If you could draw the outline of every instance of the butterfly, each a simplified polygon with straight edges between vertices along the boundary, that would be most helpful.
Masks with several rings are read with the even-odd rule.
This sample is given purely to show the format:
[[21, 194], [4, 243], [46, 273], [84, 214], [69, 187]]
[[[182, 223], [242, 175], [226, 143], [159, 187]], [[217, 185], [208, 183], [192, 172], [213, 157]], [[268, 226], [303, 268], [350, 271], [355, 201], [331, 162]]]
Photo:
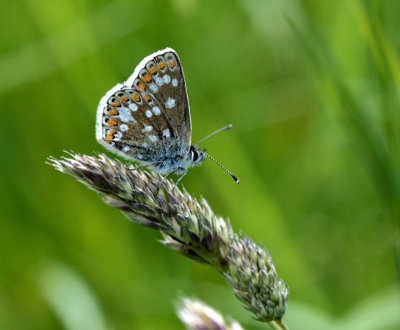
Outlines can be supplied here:
[[[135, 69], [132, 75], [122, 84], [118, 84], [105, 94], [101, 100], [97, 110], [96, 135], [98, 142], [110, 151], [129, 160], [139, 162], [141, 167], [147, 167], [162, 175], [182, 174], [176, 184], [186, 175], [188, 168], [200, 165], [207, 156], [214, 161], [230, 174], [235, 181], [239, 184], [239, 179], [204, 151], [191, 143], [191, 119], [186, 84], [182, 67], [177, 53], [170, 47], [145, 57]], [[229, 125], [205, 137], [199, 143], [211, 136], [223, 130], [229, 129], [233, 125]]]

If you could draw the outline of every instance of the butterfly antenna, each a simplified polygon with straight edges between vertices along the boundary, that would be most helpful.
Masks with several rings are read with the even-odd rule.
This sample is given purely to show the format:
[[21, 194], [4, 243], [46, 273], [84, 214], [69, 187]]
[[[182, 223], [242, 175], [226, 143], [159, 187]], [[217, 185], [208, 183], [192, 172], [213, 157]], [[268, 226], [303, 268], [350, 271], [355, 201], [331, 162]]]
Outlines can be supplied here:
[[233, 127], [232, 124], [230, 124], [208, 135], [195, 144], [195, 146], [199, 145], [202, 142], [212, 136], [222, 131], [230, 129]]
[[[205, 152], [204, 153], [205, 155], [216, 163], [224, 170], [234, 179], [237, 184], [239, 184], [240, 181], [239, 180], [236, 176], [227, 169], [224, 166], [211, 156]], [[224, 130], [222, 129], [218, 131]], [[214, 134], [217, 132], [213, 133]]]

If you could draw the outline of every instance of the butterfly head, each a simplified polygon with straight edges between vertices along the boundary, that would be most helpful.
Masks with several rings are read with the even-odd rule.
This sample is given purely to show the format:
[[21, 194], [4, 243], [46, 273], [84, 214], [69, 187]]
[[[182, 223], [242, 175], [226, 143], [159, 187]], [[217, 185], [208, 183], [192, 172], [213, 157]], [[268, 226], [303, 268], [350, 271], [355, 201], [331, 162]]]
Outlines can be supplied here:
[[200, 149], [195, 146], [191, 146], [189, 152], [189, 154], [191, 166], [197, 166], [202, 164], [206, 156], [205, 151], [206, 150], [201, 151]]

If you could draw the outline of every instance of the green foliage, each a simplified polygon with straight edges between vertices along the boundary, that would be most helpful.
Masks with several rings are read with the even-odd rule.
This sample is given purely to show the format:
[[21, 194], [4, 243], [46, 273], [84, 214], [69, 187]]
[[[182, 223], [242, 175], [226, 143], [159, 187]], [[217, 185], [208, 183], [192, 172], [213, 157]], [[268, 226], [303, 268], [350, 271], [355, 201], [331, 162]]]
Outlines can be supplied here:
[[[192, 113], [194, 141], [231, 122], [235, 128], [203, 143], [207, 150], [240, 178], [241, 184], [237, 185], [211, 161], [190, 171], [183, 181], [185, 188], [195, 196], [203, 195], [216, 213], [229, 218], [235, 231], [242, 230], [255, 241], [263, 243], [273, 256], [278, 273], [291, 288], [285, 317], [290, 328], [301, 329], [341, 328], [356, 329], [396, 329], [400, 327], [398, 294], [396, 290], [399, 263], [400, 127], [399, 2], [371, 0], [312, 1], [276, 0], [201, 1], [197, 0], [143, 1], [37, 1], [1, 2], [0, 95], [3, 114], [1, 126], [1, 193], [2, 209], [0, 239], [0, 328], [51, 329], [60, 327], [77, 329], [83, 310], [98, 328], [135, 329], [178, 329], [183, 327], [175, 315], [173, 303], [183, 293], [194, 296], [237, 320], [246, 328], [260, 328], [232, 297], [230, 290], [213, 270], [182, 257], [158, 244], [159, 234], [125, 220], [121, 213], [103, 204], [95, 194], [45, 164], [48, 155], [60, 156], [65, 149], [87, 154], [104, 151], [94, 138], [95, 111], [101, 96], [118, 82], [124, 81], [143, 57], [168, 45], [178, 51], [185, 71]], [[80, 300], [77, 306], [71, 296]]]

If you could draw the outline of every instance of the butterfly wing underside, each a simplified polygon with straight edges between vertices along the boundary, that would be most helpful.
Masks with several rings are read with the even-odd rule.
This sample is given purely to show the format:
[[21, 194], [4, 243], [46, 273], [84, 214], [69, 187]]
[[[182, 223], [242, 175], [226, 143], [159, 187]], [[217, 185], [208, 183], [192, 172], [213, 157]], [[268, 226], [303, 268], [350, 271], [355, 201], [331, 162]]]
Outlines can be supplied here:
[[97, 111], [97, 121], [96, 134], [97, 140], [109, 150], [131, 160], [138, 160], [144, 162], [153, 163], [159, 161], [163, 156], [189, 150], [191, 142], [191, 123], [190, 112], [183, 70], [177, 53], [171, 47], [148, 56], [139, 63], [134, 72], [124, 84], [119, 84], [112, 89], [102, 98]]

